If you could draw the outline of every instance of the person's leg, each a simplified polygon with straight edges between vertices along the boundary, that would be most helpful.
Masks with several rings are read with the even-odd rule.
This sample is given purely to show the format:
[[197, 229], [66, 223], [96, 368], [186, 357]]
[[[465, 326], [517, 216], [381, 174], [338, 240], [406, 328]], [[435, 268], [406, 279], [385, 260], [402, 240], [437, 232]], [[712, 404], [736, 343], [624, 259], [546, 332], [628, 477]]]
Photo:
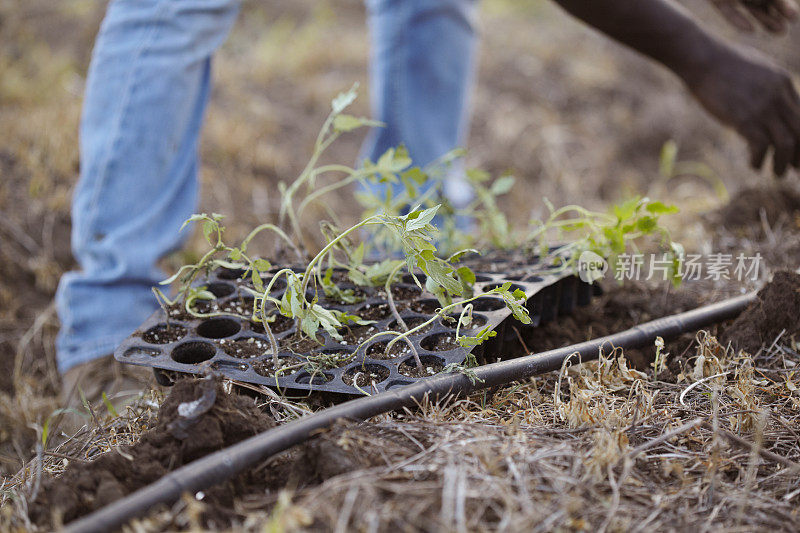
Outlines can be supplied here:
[[63, 275], [55, 299], [62, 327], [57, 340], [57, 363], [62, 373], [74, 366], [108, 354], [154, 310], [156, 303], [150, 289], [163, 277], [155, 261], [181, 244], [177, 229], [195, 211], [197, 199], [198, 137], [209, 89], [210, 58], [228, 34], [238, 11], [239, 0], [114, 0], [110, 4], [96, 41], [88, 77], [80, 132], [81, 170], [72, 205], [72, 248], [81, 269]]
[[[469, 122], [469, 97], [474, 77], [476, 38], [475, 21], [477, 5], [475, 0], [367, 0], [371, 39], [370, 90], [374, 118], [386, 122], [386, 127], [372, 129], [362, 150], [362, 156], [374, 161], [389, 148], [405, 144], [415, 165], [424, 166], [464, 143]], [[445, 192], [454, 204], [465, 204], [471, 197], [471, 192], [458, 172], [452, 174]]]

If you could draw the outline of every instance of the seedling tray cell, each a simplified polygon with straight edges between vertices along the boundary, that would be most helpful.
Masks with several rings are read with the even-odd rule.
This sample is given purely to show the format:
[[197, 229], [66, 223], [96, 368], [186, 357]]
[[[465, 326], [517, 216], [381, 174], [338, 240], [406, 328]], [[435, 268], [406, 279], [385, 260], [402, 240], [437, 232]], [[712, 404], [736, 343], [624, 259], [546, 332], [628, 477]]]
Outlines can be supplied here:
[[[440, 372], [450, 363], [463, 364], [470, 349], [459, 346], [455, 339], [457, 314], [450, 320], [440, 318], [420, 332], [409, 337], [423, 364], [422, 370], [417, 367], [412, 351], [404, 341], [398, 341], [387, 355], [385, 348], [392, 335], [381, 336], [358, 349], [362, 341], [381, 331], [403, 331], [390, 311], [384, 290], [376, 288], [350, 287], [363, 292], [364, 301], [354, 304], [341, 304], [320, 298], [323, 306], [336, 308], [376, 322], [367, 326], [353, 326], [339, 330], [344, 340], [338, 341], [326, 333], [319, 333], [321, 344], [298, 336], [293, 320], [277, 315], [271, 327], [279, 345], [279, 368], [276, 374], [268, 337], [261, 324], [236, 316], [196, 318], [178, 309], [170, 310], [170, 320], [165, 320], [165, 312], [159, 309], [114, 351], [116, 359], [125, 363], [150, 366], [163, 371], [200, 375], [210, 368], [230, 379], [272, 387], [282, 391], [321, 391], [353, 395], [379, 392], [406, 385]], [[472, 350], [481, 363], [521, 355], [526, 331], [588, 302], [593, 288], [570, 275], [540, 272], [534, 264], [511, 263], [503, 265], [504, 271], [486, 269], [476, 270], [475, 293], [485, 292], [502, 283], [512, 282], [512, 288], [522, 288], [527, 295], [532, 324], [526, 327], [512, 318], [500, 297], [491, 295], [474, 300], [473, 323], [462, 334], [488, 326], [499, 334]], [[201, 302], [198, 310], [206, 313], [224, 311], [250, 315], [253, 299], [241, 289], [249, 282], [239, 279], [241, 272], [220, 269], [201, 283], [218, 298]], [[393, 288], [393, 296], [400, 315], [410, 328], [429, 320], [439, 305], [433, 295], [419, 289], [407, 274]], [[322, 355], [351, 354], [359, 349], [347, 364], [310, 373], [304, 367], [311, 357]], [[283, 283], [276, 283], [274, 296], [278, 297], [284, 288]]]

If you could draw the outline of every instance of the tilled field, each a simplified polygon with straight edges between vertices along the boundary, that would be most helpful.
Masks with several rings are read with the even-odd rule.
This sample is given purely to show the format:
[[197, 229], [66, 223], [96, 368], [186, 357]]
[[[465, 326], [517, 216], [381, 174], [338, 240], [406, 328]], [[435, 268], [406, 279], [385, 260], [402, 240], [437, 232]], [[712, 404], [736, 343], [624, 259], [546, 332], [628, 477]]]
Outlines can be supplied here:
[[[622, 353], [606, 354], [597, 361], [445, 404], [424, 403], [413, 411], [382, 416], [360, 424], [344, 422], [226, 482], [190, 496], [134, 522], [143, 532], [190, 528], [262, 530], [266, 526], [290, 529], [518, 530], [535, 523], [539, 529], [679, 529], [698, 527], [716, 530], [767, 528], [791, 532], [800, 522], [794, 499], [799, 493], [798, 399], [792, 377], [799, 356], [786, 340], [750, 354], [722, 346], [710, 332], [702, 331], [681, 354], [669, 355], [658, 374], [633, 368]], [[179, 380], [155, 416], [144, 400], [131, 407], [126, 415], [78, 435], [42, 462], [43, 480], [27, 501], [29, 520], [47, 529], [99, 508], [155, 480], [178, 466], [297, 416], [310, 407], [276, 398], [253, 398], [206, 380]], [[720, 333], [722, 338], [750, 342], [741, 335], [745, 330], [762, 335], [796, 333], [800, 301], [800, 274], [778, 274], [774, 283], [760, 293], [759, 302]], [[178, 404], [200, 398], [208, 386], [216, 387], [217, 403], [188, 429], [176, 424]], [[577, 341], [554, 324], [542, 328], [542, 334], [557, 344]], [[621, 290], [594, 310], [611, 309], [626, 299]], [[37, 468], [33, 464], [25, 476], [31, 484]], [[577, 327], [587, 327], [579, 315], [572, 320]], [[139, 441], [131, 446], [114, 446], [130, 439]]]

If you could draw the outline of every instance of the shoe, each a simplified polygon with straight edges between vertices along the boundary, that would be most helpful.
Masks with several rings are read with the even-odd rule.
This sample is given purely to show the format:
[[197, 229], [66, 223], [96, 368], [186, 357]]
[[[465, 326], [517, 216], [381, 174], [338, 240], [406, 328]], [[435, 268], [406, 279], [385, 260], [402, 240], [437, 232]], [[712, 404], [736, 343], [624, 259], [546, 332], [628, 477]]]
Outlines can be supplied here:
[[123, 364], [108, 355], [74, 366], [62, 375], [62, 387], [60, 397], [61, 404], [71, 419], [79, 419], [85, 423], [84, 414], [86, 419], [91, 419], [91, 413], [87, 412], [86, 402], [96, 414], [108, 412], [108, 408], [103, 397], [103, 393], [117, 412], [122, 412], [125, 406], [155, 384], [152, 368]]

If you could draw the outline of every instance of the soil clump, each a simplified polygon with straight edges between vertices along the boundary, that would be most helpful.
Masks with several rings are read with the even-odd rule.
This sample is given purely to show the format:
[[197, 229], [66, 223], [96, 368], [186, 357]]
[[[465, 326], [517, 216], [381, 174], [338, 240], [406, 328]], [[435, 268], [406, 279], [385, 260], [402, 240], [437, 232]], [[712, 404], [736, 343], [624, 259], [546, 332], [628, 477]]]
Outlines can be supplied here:
[[800, 331], [800, 274], [788, 271], [780, 271], [775, 273], [772, 281], [758, 291], [758, 300], [746, 310], [723, 332], [721, 339], [724, 344], [730, 342], [734, 348], [754, 354], [764, 345], [769, 345], [782, 333], [787, 339]]
[[763, 210], [767, 221], [771, 226], [788, 217], [791, 218], [800, 216], [800, 193], [794, 188], [786, 184], [778, 184], [773, 186], [759, 186], [742, 189], [731, 198], [728, 204], [719, 209], [717, 213], [720, 222], [729, 229], [741, 229], [751, 227], [761, 228], [761, 211]]
[[[73, 462], [61, 476], [46, 480], [36, 501], [32, 504], [30, 515], [33, 521], [42, 527], [57, 527], [105, 506], [157, 480], [178, 467], [276, 426], [274, 419], [257, 408], [251, 397], [224, 393], [219, 383], [215, 383], [216, 402], [189, 427], [179, 425], [178, 405], [203, 398], [203, 380], [185, 379], [176, 383], [160, 411], [156, 427], [144, 434], [138, 444], [120, 449], [121, 453], [111, 451], [88, 463]], [[386, 464], [385, 450], [390, 450], [404, 457], [414, 455], [416, 443], [396, 432], [383, 431], [378, 434], [358, 424], [343, 421], [305, 443], [267, 460], [228, 481], [205, 489], [200, 500], [200, 521], [205, 528], [219, 529], [241, 524], [241, 515], [235, 510], [234, 502], [243, 498], [255, 498], [266, 503], [276, 501], [278, 492], [286, 487], [298, 489], [319, 484], [335, 476]]]
[[[645, 322], [673, 314], [687, 311], [709, 302], [701, 302], [697, 295], [685, 288], [677, 290], [652, 287], [642, 282], [630, 281], [623, 287], [613, 284], [604, 287], [605, 292], [602, 296], [594, 298], [588, 306], [575, 308], [572, 313], [525, 332], [525, 347], [531, 354], [563, 347], [619, 332]], [[667, 343], [664, 351], [672, 355], [667, 361], [671, 368], [675, 368], [675, 375], [680, 372], [681, 363], [694, 338], [694, 331]], [[625, 356], [635, 369], [643, 371], [650, 370], [650, 364], [656, 355], [653, 347], [625, 350]], [[669, 379], [668, 375], [659, 374], [660, 379]]]
[[[157, 426], [143, 435], [136, 445], [109, 452], [89, 463], [74, 461], [61, 476], [44, 481], [38, 498], [32, 504], [31, 517], [38, 525], [65, 523], [109, 504], [159, 479], [170, 471], [217, 450], [229, 446], [275, 425], [273, 418], [257, 409], [251, 398], [225, 393], [220, 383], [214, 383], [216, 397], [209, 410], [195, 418], [192, 423], [176, 429], [176, 424], [181, 418], [178, 413], [179, 405], [201, 399], [204, 380], [184, 379], [177, 382], [159, 411]], [[233, 493], [221, 486], [208, 489], [213, 498], [222, 502], [232, 503]]]

